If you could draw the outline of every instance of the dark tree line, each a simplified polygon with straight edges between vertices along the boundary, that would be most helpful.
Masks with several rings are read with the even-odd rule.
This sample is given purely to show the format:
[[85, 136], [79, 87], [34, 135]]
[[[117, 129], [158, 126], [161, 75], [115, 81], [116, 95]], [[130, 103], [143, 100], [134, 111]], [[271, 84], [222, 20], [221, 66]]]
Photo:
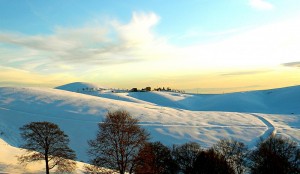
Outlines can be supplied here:
[[[124, 172], [140, 174], [175, 174], [179, 173], [190, 174], [209, 174], [213, 173], [218, 174], [267, 173], [298, 174], [300, 171], [300, 157], [299, 148], [294, 141], [276, 136], [271, 136], [266, 140], [262, 140], [257, 144], [257, 148], [253, 150], [249, 150], [243, 143], [233, 140], [225, 139], [218, 142], [212, 148], [203, 150], [198, 143], [191, 142], [180, 145], [175, 145], [171, 148], [166, 146], [159, 142], [147, 142], [149, 135], [146, 131], [137, 125], [138, 120], [133, 119], [127, 111], [118, 111], [113, 113], [108, 113], [106, 119], [103, 123], [99, 124], [99, 131], [95, 140], [89, 141], [90, 149], [89, 153], [92, 158], [91, 162], [96, 166], [101, 167], [107, 167], [115, 170], [123, 174]], [[127, 154], [131, 154], [127, 162], [116, 157], [123, 157], [122, 153]], [[131, 132], [127, 130], [133, 127], [136, 131]], [[121, 169], [120, 165], [128, 166]], [[105, 163], [110, 159], [110, 164]], [[137, 141], [139, 145], [135, 144]]]
[[[244, 173], [261, 174], [300, 174], [300, 149], [297, 143], [289, 139], [273, 135], [267, 139], [258, 141], [256, 148], [250, 150], [242, 143], [234, 140], [226, 139], [221, 140], [214, 145], [209, 149], [202, 149], [198, 143], [194, 142], [190, 142], [180, 145], [175, 145], [168, 147], [159, 142], [149, 142], [149, 133], [138, 125], [138, 120], [131, 117], [129, 113], [125, 111], [117, 111], [115, 112], [108, 112], [105, 119], [98, 125], [99, 129], [95, 139], [88, 141], [89, 147], [88, 153], [91, 165], [86, 165], [86, 173], [109, 173], [116, 172], [122, 174], [126, 173], [145, 174], [176, 174], [180, 173], [187, 174], [240, 174]], [[68, 147], [69, 140], [67, 135], [55, 124], [47, 122], [34, 122], [23, 126], [20, 130], [25, 143], [22, 147], [28, 149], [26, 154], [19, 157], [20, 162], [25, 163], [41, 160], [45, 160], [46, 170], [47, 174], [51, 168], [57, 167], [58, 171], [65, 172], [72, 172], [75, 168], [75, 161], [76, 156], [73, 150]], [[104, 169], [108, 168], [112, 170]]]
[[300, 174], [300, 149], [296, 142], [292, 141], [289, 139], [276, 136], [272, 136], [265, 140], [261, 140], [257, 145], [257, 148], [253, 150], [249, 150], [243, 143], [233, 140], [226, 139], [221, 140], [210, 149], [201, 149], [200, 145], [194, 142], [186, 143], [182, 145], [177, 145], [170, 148], [167, 147], [158, 142], [150, 143], [151, 146], [156, 146], [156, 148], [149, 148], [147, 145], [140, 153], [139, 159], [140, 164], [135, 173], [146, 174], [153, 174], [158, 173], [167, 174], [175, 174], [179, 173], [190, 174], [240, 174], [244, 173], [261, 174]]
[[172, 89], [169, 87], [160, 87], [152, 89], [155, 91], [163, 91], [174, 92], [181, 93], [185, 93], [185, 91], [183, 90], [176, 89]]

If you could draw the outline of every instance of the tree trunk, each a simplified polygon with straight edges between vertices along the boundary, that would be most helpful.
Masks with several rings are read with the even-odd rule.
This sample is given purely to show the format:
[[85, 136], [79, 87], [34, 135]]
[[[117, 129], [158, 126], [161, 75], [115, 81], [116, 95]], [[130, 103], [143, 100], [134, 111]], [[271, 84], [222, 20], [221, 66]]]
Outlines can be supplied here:
[[49, 174], [49, 164], [47, 163], [49, 163], [48, 159], [48, 155], [45, 155], [45, 159], [46, 167], [46, 174]]

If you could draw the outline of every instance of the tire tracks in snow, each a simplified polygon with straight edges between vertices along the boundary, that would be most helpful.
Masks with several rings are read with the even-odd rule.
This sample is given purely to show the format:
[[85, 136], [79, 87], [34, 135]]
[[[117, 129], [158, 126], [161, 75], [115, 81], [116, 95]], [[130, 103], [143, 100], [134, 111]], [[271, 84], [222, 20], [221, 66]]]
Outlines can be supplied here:
[[265, 128], [265, 126], [259, 126], [239, 125], [193, 125], [177, 124], [166, 124], [154, 123], [150, 123], [142, 122], [137, 125], [148, 127], [152, 127], [150, 126], [157, 127], [180, 127], [197, 128], [238, 128], [236, 127], [241, 128], [254, 129], [261, 128]]
[[250, 147], [255, 147], [257, 143], [260, 139], [264, 139], [264, 140], [268, 138], [273, 135], [275, 135], [277, 131], [276, 130], [275, 126], [272, 123], [262, 116], [258, 114], [249, 114], [263, 122], [266, 126], [267, 130], [257, 138], [253, 139], [250, 143], [249, 141], [249, 147], [252, 148]]

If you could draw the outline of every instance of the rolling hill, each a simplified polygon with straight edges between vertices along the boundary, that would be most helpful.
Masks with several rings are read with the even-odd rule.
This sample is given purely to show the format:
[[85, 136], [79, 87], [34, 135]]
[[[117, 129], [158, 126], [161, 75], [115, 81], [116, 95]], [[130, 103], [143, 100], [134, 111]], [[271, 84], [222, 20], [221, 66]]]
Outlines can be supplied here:
[[[96, 85], [78, 82], [58, 87], [54, 89], [48, 88], [26, 88], [4, 87], [0, 88], [0, 138], [4, 140], [1, 144], [1, 154], [11, 154], [11, 151], [22, 143], [19, 133], [19, 127], [33, 121], [50, 121], [59, 125], [71, 139], [70, 146], [76, 151], [79, 161], [88, 162], [86, 151], [88, 147], [87, 141], [95, 137], [97, 129], [97, 123], [102, 121], [108, 111], [124, 109], [130, 112], [132, 116], [140, 120], [140, 125], [150, 132], [152, 141], [160, 141], [167, 145], [178, 144], [190, 141], [196, 141], [203, 147], [209, 147], [220, 139], [225, 138], [234, 138], [245, 143], [252, 148], [260, 137], [267, 137], [272, 133], [280, 134], [300, 142], [300, 86], [277, 89], [214, 95], [186, 94], [167, 92], [129, 92], [122, 90], [112, 90]], [[4, 158], [0, 158], [0, 170], [10, 171]], [[91, 90], [79, 90], [87, 88]], [[8, 165], [17, 165], [13, 163]]]
[[223, 94], [185, 94], [170, 92], [127, 92], [123, 90], [106, 90], [103, 87], [102, 90], [90, 91], [87, 90], [83, 91], [77, 89], [93, 88], [98, 89], [97, 85], [77, 82], [76, 83], [68, 84], [56, 88], [62, 90], [78, 92], [80, 93], [123, 101], [129, 101], [139, 103], [145, 103], [145, 102], [161, 106], [194, 111], [215, 111], [238, 112], [258, 113], [279, 114], [300, 114], [300, 86], [295, 86], [275, 89], [233, 93]]

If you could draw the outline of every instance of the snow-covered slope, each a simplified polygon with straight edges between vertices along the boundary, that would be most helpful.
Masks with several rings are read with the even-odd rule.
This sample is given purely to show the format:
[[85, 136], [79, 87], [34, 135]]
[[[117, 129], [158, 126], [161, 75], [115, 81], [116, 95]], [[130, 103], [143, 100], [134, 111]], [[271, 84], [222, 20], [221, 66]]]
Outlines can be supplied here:
[[[83, 93], [73, 92], [58, 89], [42, 88], [0, 88], [0, 137], [10, 145], [17, 147], [22, 143], [19, 133], [19, 127], [33, 121], [50, 121], [59, 125], [71, 139], [71, 147], [76, 151], [79, 161], [87, 161], [86, 149], [88, 148], [87, 141], [95, 137], [97, 129], [97, 123], [103, 120], [107, 111], [112, 111], [120, 109], [124, 109], [130, 112], [132, 116], [140, 120], [140, 125], [150, 132], [152, 141], [160, 141], [167, 145], [177, 144], [191, 141], [195, 141], [199, 143], [204, 147], [208, 147], [215, 143], [222, 138], [234, 138], [247, 144], [252, 148], [260, 137], [266, 137], [273, 133], [281, 134], [300, 142], [300, 132], [299, 97], [299, 87], [286, 88], [266, 91], [258, 91], [246, 93], [238, 93], [218, 95], [202, 95], [184, 94], [164, 92], [155, 92], [133, 93], [125, 92], [117, 93], [103, 90], [99, 91], [87, 91]], [[280, 115], [266, 113], [277, 113], [288, 113]], [[198, 111], [204, 108], [209, 111]], [[246, 113], [241, 113], [236, 111], [243, 111]]]
[[[130, 92], [105, 90], [97, 91], [80, 91], [80, 93], [123, 101], [127, 101], [139, 103], [151, 103], [160, 106], [196, 111], [218, 111], [235, 112], [258, 113], [281, 114], [300, 114], [300, 86], [289, 87], [267, 90], [221, 94], [185, 94], [170, 92]], [[77, 85], [84, 89], [94, 85], [83, 83], [76, 83]], [[72, 84], [73, 88], [70, 90], [66, 87], [58, 89], [61, 89], [74, 92], [76, 87]]]
[[[1, 139], [0, 140], [0, 173], [3, 174], [19, 174], [23, 173], [30, 174], [43, 174], [45, 173], [44, 166], [44, 162], [40, 162], [28, 164], [27, 166], [23, 165], [20, 165], [17, 159], [18, 157], [19, 156], [25, 153], [25, 150], [10, 145]], [[77, 162], [77, 168], [74, 172], [74, 174], [83, 174], [84, 172], [84, 167], [85, 163], [79, 162]]]
[[[195, 95], [194, 97], [195, 99], [190, 106], [193, 107], [190, 109], [201, 110], [228, 111], [239, 112], [256, 112], [261, 113], [284, 114], [300, 114], [300, 86], [296, 86], [292, 87], [276, 89], [257, 91], [246, 92], [230, 93], [228, 94], [210, 95], [205, 96], [201, 95]], [[197, 103], [197, 99], [202, 98], [201, 103]], [[187, 102], [191, 102], [188, 99]]]

